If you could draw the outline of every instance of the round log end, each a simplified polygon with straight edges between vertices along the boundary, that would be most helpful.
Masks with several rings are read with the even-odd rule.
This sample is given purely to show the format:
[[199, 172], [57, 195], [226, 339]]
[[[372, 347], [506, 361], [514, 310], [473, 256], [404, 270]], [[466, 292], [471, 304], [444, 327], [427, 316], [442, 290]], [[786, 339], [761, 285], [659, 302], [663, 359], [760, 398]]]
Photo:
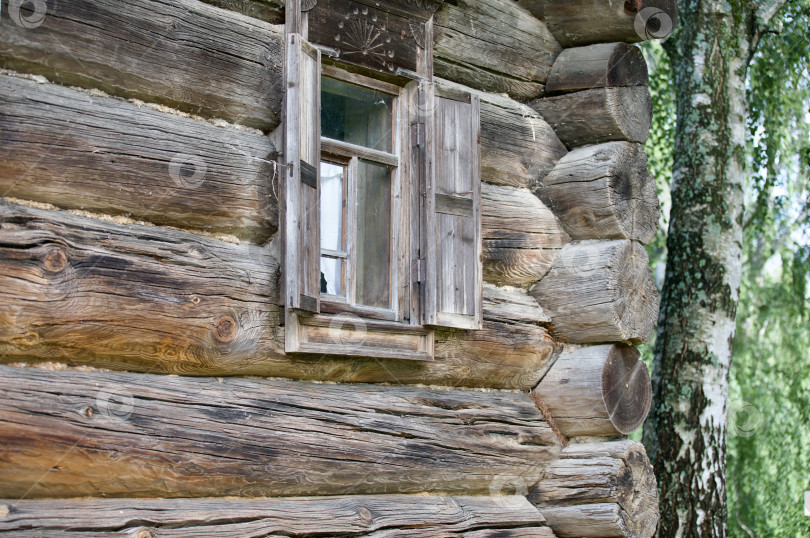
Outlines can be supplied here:
[[616, 326], [622, 336], [621, 341], [638, 344], [648, 341], [652, 335], [658, 320], [659, 308], [659, 296], [649, 264], [649, 260], [645, 247], [634, 241], [627, 241], [617, 252], [611, 267], [611, 287], [613, 294], [612, 303]]
[[605, 406], [612, 424], [619, 433], [626, 435], [630, 434], [642, 425], [648, 414], [651, 403], [651, 384], [646, 364], [639, 359], [640, 355], [639, 351], [634, 347], [620, 344], [612, 347], [602, 368], [602, 389]]
[[617, 221], [623, 237], [647, 244], [653, 239], [657, 230], [660, 211], [659, 202], [655, 180], [648, 171], [646, 155], [642, 146], [635, 144], [622, 144], [622, 154], [621, 163], [626, 163], [611, 179], [611, 193]]
[[652, 118], [652, 100], [648, 87], [644, 86], [623, 88], [610, 88], [606, 104], [610, 115], [614, 120], [620, 134], [617, 138], [633, 142], [644, 143], [649, 137]]
[[640, 443], [633, 442], [628, 444], [628, 449], [622, 456], [622, 463], [618, 477], [620, 516], [625, 531], [625, 535], [642, 538], [650, 538], [654, 535], [659, 516], [657, 485], [654, 471], [644, 448]]
[[607, 86], [646, 86], [649, 82], [649, 76], [646, 61], [641, 51], [638, 47], [622, 42], [614, 45], [608, 64], [607, 77]]

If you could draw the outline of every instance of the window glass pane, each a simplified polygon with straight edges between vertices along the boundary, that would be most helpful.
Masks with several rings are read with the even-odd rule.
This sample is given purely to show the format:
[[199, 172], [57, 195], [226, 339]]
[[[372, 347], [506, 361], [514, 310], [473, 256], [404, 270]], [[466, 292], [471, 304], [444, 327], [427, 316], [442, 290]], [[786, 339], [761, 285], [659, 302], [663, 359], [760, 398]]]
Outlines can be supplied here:
[[329, 138], [388, 152], [392, 152], [392, 115], [393, 97], [374, 90], [323, 77], [322, 82], [321, 109], [321, 135]]
[[320, 162], [321, 183], [320, 204], [320, 219], [321, 249], [340, 251], [344, 250], [343, 230], [344, 218], [344, 191], [345, 167], [327, 162]]
[[344, 293], [343, 271], [344, 267], [343, 260], [334, 258], [321, 257], [321, 293], [325, 293], [331, 295], [342, 296]]
[[391, 234], [391, 170], [385, 167], [360, 161], [358, 166], [357, 205], [357, 220], [356, 259], [357, 263], [356, 300], [358, 304], [382, 308], [390, 308]]

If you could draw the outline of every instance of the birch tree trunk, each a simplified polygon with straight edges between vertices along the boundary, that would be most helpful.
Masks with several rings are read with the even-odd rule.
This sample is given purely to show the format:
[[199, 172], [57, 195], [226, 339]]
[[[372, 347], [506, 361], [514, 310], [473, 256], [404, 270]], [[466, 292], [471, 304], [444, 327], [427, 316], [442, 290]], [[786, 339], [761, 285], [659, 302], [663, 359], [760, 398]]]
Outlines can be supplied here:
[[664, 46], [671, 59], [677, 105], [677, 119], [672, 186], [672, 207], [667, 244], [668, 254], [653, 368], [653, 406], [644, 430], [644, 441], [658, 477], [661, 514], [658, 537], [726, 537], [726, 420], [729, 372], [741, 273], [742, 225], [747, 111], [745, 81], [747, 67], [761, 32], [786, 0], [757, 2], [751, 1], [681, 0], [679, 30]]

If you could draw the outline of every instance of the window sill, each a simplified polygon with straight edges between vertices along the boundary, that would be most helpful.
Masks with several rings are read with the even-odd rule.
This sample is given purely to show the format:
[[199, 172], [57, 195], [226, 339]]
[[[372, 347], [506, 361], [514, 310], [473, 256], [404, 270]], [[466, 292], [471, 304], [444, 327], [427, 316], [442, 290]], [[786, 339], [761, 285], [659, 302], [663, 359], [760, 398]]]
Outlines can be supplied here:
[[353, 315], [339, 314], [326, 315], [322, 314], [288, 313], [286, 321], [286, 339], [285, 348], [287, 353], [297, 353], [424, 361], [432, 361], [434, 357], [434, 332], [424, 327], [392, 322], [361, 318]]

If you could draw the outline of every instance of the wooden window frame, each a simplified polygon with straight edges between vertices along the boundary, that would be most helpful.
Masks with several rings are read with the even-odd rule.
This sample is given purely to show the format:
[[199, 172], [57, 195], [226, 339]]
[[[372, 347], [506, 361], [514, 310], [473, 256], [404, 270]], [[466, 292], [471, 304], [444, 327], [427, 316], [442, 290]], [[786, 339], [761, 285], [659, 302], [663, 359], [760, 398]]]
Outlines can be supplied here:
[[[406, 110], [402, 110], [404, 88], [328, 65], [322, 65], [321, 75], [337, 81], [380, 92], [393, 98], [391, 116], [391, 152], [385, 152], [321, 136], [321, 161], [343, 163], [347, 170], [346, 219], [346, 287], [345, 296], [338, 296], [321, 294], [321, 313], [348, 314], [363, 318], [406, 323], [408, 318], [402, 307], [403, 303], [407, 304], [407, 298], [397, 291], [404, 287], [409, 288], [407, 275], [401, 274], [397, 261], [408, 254], [406, 240], [402, 230], [401, 205], [398, 200], [410, 200], [410, 193], [402, 191], [406, 187], [400, 165], [408, 156], [402, 154], [408, 150], [402, 142], [402, 123], [407, 121], [408, 115]], [[390, 309], [356, 304], [356, 280], [357, 262], [355, 240], [357, 229], [357, 214], [356, 207], [358, 182], [358, 164], [360, 160], [388, 168], [391, 173], [391, 243], [389, 275]]]
[[286, 322], [288, 334], [286, 350], [300, 353], [427, 361], [434, 359], [434, 329], [421, 325], [421, 316], [415, 315], [412, 308], [418, 284], [412, 281], [413, 236], [419, 233], [419, 208], [414, 206], [419, 197], [412, 173], [411, 128], [414, 100], [410, 98], [408, 88], [355, 73], [337, 66], [323, 64], [320, 76], [384, 93], [393, 97], [392, 116], [392, 145], [389, 153], [321, 136], [321, 160], [347, 166], [347, 173], [346, 244], [347, 259], [357, 255], [353, 243], [356, 232], [356, 167], [360, 160], [391, 168], [391, 238], [390, 269], [391, 309], [385, 309], [355, 304], [353, 300], [356, 260], [347, 260], [345, 297], [320, 293], [320, 313], [288, 312]]

